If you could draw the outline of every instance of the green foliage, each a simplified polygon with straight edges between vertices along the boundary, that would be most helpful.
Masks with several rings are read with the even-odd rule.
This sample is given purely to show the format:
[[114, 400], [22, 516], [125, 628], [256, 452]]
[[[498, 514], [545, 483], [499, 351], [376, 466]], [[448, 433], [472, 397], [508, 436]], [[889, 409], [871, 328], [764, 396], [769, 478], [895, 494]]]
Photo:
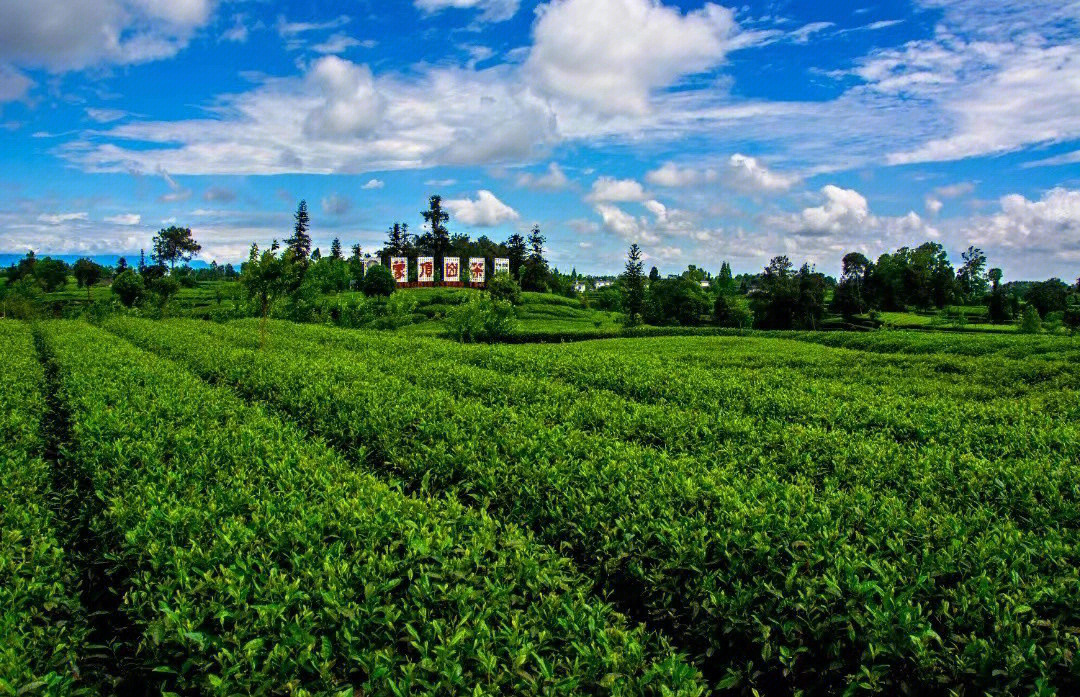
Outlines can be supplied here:
[[377, 296], [389, 296], [397, 290], [397, 284], [390, 270], [385, 266], [380, 264], [372, 267], [368, 270], [364, 277], [362, 290], [365, 295], [370, 297]]
[[625, 270], [621, 278], [620, 289], [623, 295], [622, 302], [622, 307], [625, 313], [625, 319], [624, 324], [630, 328], [641, 323], [645, 308], [645, 292], [646, 288], [641, 248], [634, 242], [629, 248]]
[[504, 272], [493, 275], [487, 282], [487, 291], [494, 300], [506, 302], [515, 306], [520, 305], [522, 301], [521, 288], [509, 273]]
[[1036, 309], [1041, 318], [1052, 312], [1062, 311], [1066, 308], [1070, 287], [1058, 278], [1048, 280], [1031, 284], [1024, 295], [1024, 300]]
[[158, 265], [174, 267], [177, 262], [188, 262], [201, 250], [201, 246], [193, 238], [191, 229], [173, 226], [159, 230], [152, 242], [153, 248], [152, 257]]
[[140, 301], [145, 291], [145, 287], [142, 278], [132, 270], [128, 269], [117, 275], [113, 280], [111, 287], [112, 292], [126, 307], [132, 307]]
[[699, 282], [688, 276], [681, 276], [677, 278], [657, 280], [649, 285], [643, 316], [646, 322], [653, 325], [664, 325], [677, 324], [683, 326], [698, 326], [710, 311], [710, 300], [706, 292], [701, 287]]
[[715, 685], [769, 693], [833, 694], [861, 690], [879, 693], [1027, 694], [1042, 683], [1066, 695], [1076, 688], [1074, 661], [1080, 637], [1066, 629], [1080, 624], [1073, 569], [1080, 561], [1072, 536], [1080, 520], [1074, 489], [1080, 458], [1072, 396], [1080, 380], [1075, 340], [1049, 337], [967, 337], [889, 333], [785, 333], [776, 338], [695, 338], [583, 343], [560, 347], [484, 347], [274, 323], [269, 353], [256, 355], [245, 323], [219, 328], [175, 321], [166, 327], [127, 320], [109, 325], [125, 336], [181, 361], [211, 381], [227, 381], [251, 400], [266, 401], [350, 457], [414, 489], [483, 507], [572, 556], [600, 592], [637, 618], [653, 620], [705, 669]]
[[[50, 324], [46, 330], [46, 348], [57, 370], [73, 431], [72, 453], [92, 475], [94, 489], [109, 503], [91, 525], [112, 547], [103, 561], [124, 600], [124, 613], [135, 629], [122, 648], [151, 691], [185, 694], [279, 694], [285, 685], [296, 695], [643, 695], [699, 695], [703, 691], [694, 671], [663, 645], [587, 594], [588, 584], [566, 560], [520, 531], [452, 501], [405, 495], [292, 426], [245, 402], [223, 387], [211, 387], [169, 361], [149, 355], [84, 324]], [[238, 359], [248, 365], [262, 364], [269, 352], [204, 344], [201, 360]], [[173, 325], [148, 324], [140, 343], [170, 342]], [[311, 385], [332, 385], [329, 374], [304, 375]], [[213, 333], [219, 326], [200, 323], [194, 328]]]
[[737, 295], [719, 294], [716, 299], [714, 305], [714, 318], [718, 326], [729, 328], [747, 329], [753, 326], [753, 314], [743, 299]]
[[59, 499], [52, 486], [53, 476], [49, 463], [42, 458], [45, 451], [44, 412], [44, 373], [35, 353], [28, 325], [4, 319], [0, 323], [0, 353], [4, 358], [4, 368], [0, 372], [0, 695], [41, 694], [56, 695], [89, 694], [89, 688], [79, 685], [79, 666], [87, 649], [85, 616], [79, 602], [75, 568], [61, 541], [63, 526], [52, 509]]
[[449, 311], [446, 316], [445, 329], [447, 336], [458, 341], [466, 343], [495, 341], [511, 334], [516, 326], [517, 320], [511, 303], [488, 296], [477, 296]]
[[523, 290], [534, 292], [544, 292], [548, 290], [550, 272], [544, 252], [546, 240], [538, 225], [534, 226], [528, 237], [529, 253], [523, 264], [521, 272], [520, 283]]
[[1034, 305], [1026, 305], [1023, 310], [1020, 324], [1018, 328], [1019, 332], [1025, 334], [1036, 334], [1042, 331], [1042, 322], [1038, 311]]
[[[309, 233], [310, 221], [306, 200], [300, 200], [294, 217], [295, 221], [293, 235], [286, 239], [286, 250], [291, 253], [291, 257], [303, 270], [307, 266], [311, 250], [312, 241]], [[302, 272], [295, 282], [299, 283], [302, 277]]]
[[378, 329], [399, 329], [413, 322], [417, 303], [415, 299], [404, 293], [394, 293], [382, 303], [381, 311], [372, 323], [372, 327]]
[[823, 275], [812, 270], [809, 266], [805, 265], [796, 273], [792, 271], [792, 264], [786, 256], [774, 257], [758, 281], [750, 298], [750, 304], [755, 318], [754, 323], [756, 327], [764, 329], [815, 329], [820, 325], [825, 309], [825, 283]]
[[623, 309], [623, 295], [618, 285], [613, 285], [604, 287], [596, 291], [596, 307], [601, 310], [612, 312], [621, 312]]
[[52, 293], [61, 289], [66, 285], [70, 267], [62, 260], [45, 257], [38, 260], [33, 267], [33, 274], [45, 293]]
[[87, 258], [81, 258], [75, 262], [72, 268], [72, 272], [76, 279], [79, 288], [86, 288], [87, 292], [87, 300], [90, 301], [90, 288], [102, 279], [105, 270], [99, 265]]

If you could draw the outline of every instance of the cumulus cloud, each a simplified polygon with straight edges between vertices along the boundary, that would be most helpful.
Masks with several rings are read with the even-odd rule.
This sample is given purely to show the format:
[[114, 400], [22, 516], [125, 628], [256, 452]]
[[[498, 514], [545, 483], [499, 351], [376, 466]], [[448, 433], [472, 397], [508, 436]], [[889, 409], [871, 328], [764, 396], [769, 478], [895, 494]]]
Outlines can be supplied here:
[[517, 186], [526, 188], [546, 190], [560, 190], [566, 188], [569, 184], [569, 180], [562, 168], [557, 163], [551, 162], [545, 174], [537, 175], [526, 172], [521, 174], [517, 179]]
[[322, 103], [308, 113], [305, 122], [305, 133], [313, 138], [340, 139], [360, 135], [370, 131], [378, 123], [385, 102], [376, 89], [371, 71], [366, 65], [358, 65], [333, 56], [327, 56], [317, 61], [308, 76], [308, 80], [322, 99]]
[[972, 243], [995, 249], [1042, 257], [1049, 255], [1060, 261], [1080, 262], [1080, 191], [1058, 187], [1046, 192], [1037, 202], [1017, 193], [1000, 198], [1000, 209], [998, 213], [973, 220], [965, 230], [966, 236]]
[[360, 188], [366, 190], [382, 189], [385, 185], [384, 182], [378, 179], [371, 179]]
[[141, 215], [132, 213], [126, 213], [113, 216], [108, 216], [104, 218], [105, 222], [125, 226], [135, 226], [141, 224]]
[[656, 186], [671, 188], [678, 188], [698, 185], [702, 183], [717, 181], [718, 175], [715, 169], [697, 169], [690, 167], [682, 168], [672, 162], [667, 162], [657, 169], [648, 172], [645, 176], [647, 182]]
[[480, 190], [476, 199], [457, 199], [444, 201], [445, 206], [457, 220], [466, 224], [481, 227], [492, 227], [521, 218], [519, 213], [501, 201], [491, 192], [487, 190]]
[[771, 170], [755, 158], [739, 154], [735, 154], [730, 157], [728, 164], [729, 181], [732, 186], [740, 190], [751, 192], [777, 192], [787, 190], [800, 180], [797, 176], [778, 173]]
[[465, 9], [473, 9], [482, 11], [480, 19], [484, 21], [498, 22], [510, 19], [517, 13], [521, 0], [415, 0], [416, 7], [429, 14], [435, 13], [448, 8]]
[[321, 203], [322, 211], [330, 215], [339, 216], [346, 214], [352, 208], [352, 201], [348, 198], [336, 192], [322, 198]]
[[600, 215], [603, 228], [609, 232], [628, 242], [654, 244], [660, 242], [660, 237], [653, 231], [645, 217], [636, 217], [616, 206], [608, 204], [598, 204], [595, 211]]
[[540, 7], [538, 19], [533, 29], [534, 42], [525, 67], [539, 89], [550, 95], [586, 105], [596, 111], [608, 114], [640, 114], [649, 111], [649, 98], [652, 91], [672, 84], [683, 76], [708, 70], [722, 62], [737, 28], [732, 11], [709, 2], [702, 9], [685, 14], [656, 0], [554, 0]]
[[932, 216], [937, 216], [944, 206], [943, 202], [939, 199], [932, 197], [927, 197], [925, 201], [926, 211]]
[[610, 177], [599, 177], [593, 184], [591, 191], [585, 199], [592, 202], [620, 202], [645, 201], [648, 197], [641, 183], [633, 179], [618, 179]]
[[185, 47], [196, 29], [209, 22], [215, 4], [214, 0], [98, 0], [92, 2], [73, 2], [69, 0], [40, 0], [36, 2], [21, 0], [0, 0], [0, 61], [58, 72], [108, 64], [133, 64], [170, 57]]
[[342, 33], [335, 33], [322, 42], [311, 46], [311, 50], [321, 54], [338, 54], [343, 53], [350, 48], [363, 46], [366, 43]]

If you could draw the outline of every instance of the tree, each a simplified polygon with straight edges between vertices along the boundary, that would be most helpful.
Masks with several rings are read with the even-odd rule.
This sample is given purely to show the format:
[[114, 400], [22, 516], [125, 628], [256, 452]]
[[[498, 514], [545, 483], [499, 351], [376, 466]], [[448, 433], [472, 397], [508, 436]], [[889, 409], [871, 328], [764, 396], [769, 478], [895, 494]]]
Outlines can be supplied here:
[[505, 243], [510, 266], [510, 272], [514, 279], [520, 282], [521, 280], [522, 267], [527, 257], [528, 249], [524, 237], [520, 234], [516, 232], [509, 237]]
[[62, 288], [66, 285], [69, 271], [68, 265], [61, 260], [44, 257], [36, 262], [33, 266], [33, 275], [46, 293], [51, 293]]
[[397, 285], [393, 275], [387, 267], [382, 265], [374, 265], [364, 276], [362, 290], [366, 296], [389, 296], [395, 292]]
[[524, 263], [521, 282], [523, 290], [539, 292], [544, 292], [548, 290], [548, 278], [549, 274], [548, 263], [544, 256], [544, 246], [547, 240], [542, 234], [538, 225], [534, 225], [528, 237], [528, 244], [530, 248], [530, 253]]
[[331, 249], [331, 258], [334, 259], [341, 260], [344, 258], [342, 252], [342, 248], [341, 243], [339, 238], [335, 237], [332, 242]]
[[715, 287], [718, 292], [723, 295], [736, 293], [736, 285], [734, 281], [730, 265], [726, 260], [722, 264], [720, 271], [715, 281]]
[[442, 258], [450, 246], [450, 239], [449, 232], [444, 223], [449, 222], [449, 214], [443, 210], [440, 195], [432, 195], [429, 199], [429, 206], [427, 210], [420, 212], [428, 227], [428, 231], [420, 237], [419, 244], [432, 252], [435, 257], [437, 267], [441, 267]]
[[1028, 305], [1024, 307], [1020, 325], [1018, 331], [1023, 334], [1036, 334], [1040, 332], [1042, 328], [1042, 324], [1038, 310], [1032, 305]]
[[20, 260], [17, 264], [10, 267], [7, 271], [7, 275], [9, 283], [14, 283], [24, 278], [28, 277], [33, 278], [37, 259], [33, 250], [29, 250], [24, 258]]
[[865, 292], [866, 281], [872, 266], [871, 262], [862, 254], [857, 252], [850, 252], [842, 258], [842, 275], [833, 297], [833, 310], [842, 315], [845, 319], [850, 320], [855, 316], [866, 312], [869, 308]]
[[308, 265], [312, 241], [309, 234], [310, 222], [306, 200], [301, 200], [294, 215], [295, 222], [293, 235], [286, 240], [287, 250], [291, 252], [292, 259], [304, 269]]
[[260, 348], [265, 347], [266, 325], [270, 310], [278, 298], [293, 286], [294, 265], [289, 262], [288, 253], [279, 256], [276, 252], [277, 244], [276, 239], [270, 249], [260, 254], [257, 244], [252, 244], [247, 262], [243, 265], [240, 282], [248, 299], [255, 303], [260, 317]]
[[1067, 297], [1070, 289], [1064, 282], [1057, 278], [1053, 278], [1048, 280], [1032, 284], [1024, 295], [1024, 300], [1036, 309], [1041, 317], [1045, 317], [1049, 313], [1065, 310]]
[[755, 326], [765, 329], [813, 329], [817, 327], [824, 315], [825, 307], [824, 299], [826, 284], [824, 276], [805, 264], [796, 273], [792, 271], [793, 265], [785, 255], [772, 258], [751, 294], [751, 305], [755, 318]]
[[118, 297], [122, 304], [128, 307], [132, 307], [140, 301], [145, 291], [145, 287], [142, 277], [130, 269], [127, 269], [116, 276], [111, 285], [111, 292]]
[[974, 302], [983, 296], [986, 291], [987, 280], [984, 274], [987, 258], [981, 249], [969, 245], [968, 250], [962, 253], [963, 264], [957, 272], [956, 278], [958, 289], [965, 302]]
[[147, 287], [157, 296], [163, 317], [167, 316], [170, 299], [179, 291], [181, 286], [177, 278], [171, 275], [164, 274], [151, 280]]
[[487, 290], [494, 300], [508, 302], [512, 305], [521, 305], [521, 290], [518, 284], [509, 273], [504, 272], [495, 274], [490, 278], [487, 284]]
[[73, 273], [80, 288], [85, 287], [87, 291], [87, 299], [88, 305], [91, 301], [91, 287], [99, 281], [104, 273], [102, 267], [88, 258], [80, 258], [73, 266]]
[[1002, 324], [1012, 319], [1013, 315], [1006, 294], [1000, 284], [1003, 274], [1001, 268], [992, 268], [986, 273], [991, 285], [991, 292], [986, 299], [988, 319], [994, 324]]
[[168, 263], [170, 269], [175, 268], [176, 261], [188, 262], [201, 250], [201, 246], [193, 239], [191, 229], [174, 226], [161, 229], [152, 241], [153, 248], [151, 256], [161, 267]]
[[412, 246], [407, 224], [395, 222], [387, 231], [387, 240], [382, 253], [392, 256], [397, 255], [407, 254]]
[[696, 326], [700, 324], [703, 316], [710, 312], [710, 299], [697, 281], [684, 275], [674, 279], [659, 279], [650, 285], [642, 317], [647, 323], [657, 325], [677, 324], [685, 326]]
[[623, 303], [626, 326], [635, 326], [641, 322], [644, 307], [645, 293], [645, 277], [643, 271], [643, 266], [641, 249], [637, 243], [633, 243], [629, 248], [625, 271], [622, 277]]
[[116, 266], [116, 274], [122, 273], [128, 269], [128, 265], [127, 261], [125, 257], [121, 256], [118, 260]]
[[746, 306], [742, 299], [731, 293], [720, 293], [716, 298], [714, 305], [714, 319], [718, 326], [732, 328], [750, 328], [753, 323], [753, 315]]
[[648, 277], [650, 284], [655, 281], [660, 279], [660, 273], [657, 267], [653, 266], [650, 270]]

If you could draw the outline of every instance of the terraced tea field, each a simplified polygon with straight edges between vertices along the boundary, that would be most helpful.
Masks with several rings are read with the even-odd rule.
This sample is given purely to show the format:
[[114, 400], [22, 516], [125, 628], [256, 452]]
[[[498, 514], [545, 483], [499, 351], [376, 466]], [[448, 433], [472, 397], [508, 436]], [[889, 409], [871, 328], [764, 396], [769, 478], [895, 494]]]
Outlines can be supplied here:
[[[16, 357], [2, 382], [5, 503], [1, 569], [5, 596], [0, 693], [42, 681], [55, 695], [151, 682], [156, 690], [195, 694], [823, 694], [1076, 694], [1080, 689], [1080, 344], [1065, 337], [807, 334], [621, 339], [561, 345], [464, 346], [437, 339], [272, 322], [261, 350], [257, 323], [111, 319], [99, 328], [80, 323], [0, 324], [4, 355]], [[110, 598], [87, 587], [107, 577]]]

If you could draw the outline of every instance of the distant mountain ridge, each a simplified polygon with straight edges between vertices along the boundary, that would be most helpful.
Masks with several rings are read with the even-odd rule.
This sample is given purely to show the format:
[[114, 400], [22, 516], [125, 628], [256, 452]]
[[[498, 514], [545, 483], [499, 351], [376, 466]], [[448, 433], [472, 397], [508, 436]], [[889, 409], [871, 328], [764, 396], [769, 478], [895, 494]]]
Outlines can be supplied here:
[[[120, 258], [124, 257], [130, 266], [136, 266], [138, 262], [138, 254], [133, 255], [117, 254], [93, 254], [89, 255], [75, 254], [57, 254], [39, 253], [38, 258], [48, 257], [59, 259], [71, 264], [81, 258], [86, 257], [99, 264], [106, 266], [115, 266]], [[17, 263], [21, 259], [25, 257], [25, 253], [0, 253], [0, 268], [5, 268]], [[201, 260], [193, 260], [189, 264], [193, 269], [208, 268], [210, 264]]]

